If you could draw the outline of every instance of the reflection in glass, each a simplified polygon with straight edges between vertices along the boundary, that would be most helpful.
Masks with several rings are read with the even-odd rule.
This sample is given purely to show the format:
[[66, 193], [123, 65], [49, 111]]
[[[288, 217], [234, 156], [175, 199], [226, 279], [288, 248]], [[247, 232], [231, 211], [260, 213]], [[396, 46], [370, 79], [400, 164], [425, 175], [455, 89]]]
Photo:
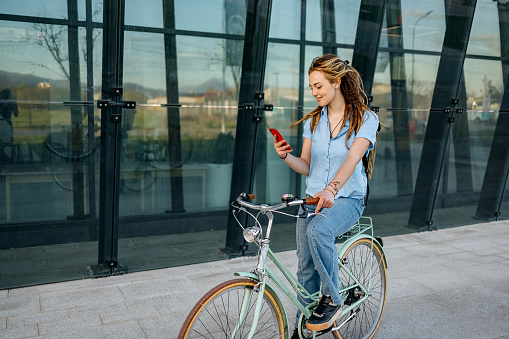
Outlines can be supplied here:
[[271, 14], [271, 20], [269, 38], [294, 39], [296, 40], [300, 39], [301, 29], [300, 30], [301, 25], [300, 21], [301, 15], [301, 2], [290, 0], [276, 0], [272, 1]]
[[245, 1], [222, 0], [220, 1], [185, 0], [175, 0], [175, 11], [176, 29], [184, 30], [217, 33], [244, 34], [244, 30], [246, 14], [246, 8]]
[[131, 25], [148, 27], [163, 28], [163, 18], [161, 14], [163, 10], [162, 0], [125, 0], [125, 25]]
[[491, 1], [489, 2], [477, 2], [467, 49], [467, 54], [471, 54], [487, 56], [495, 56], [500, 57], [500, 35], [499, 16], [496, 1]]
[[2, 0], [1, 14], [9, 14], [52, 18], [65, 19], [67, 18], [67, 0], [37, 1], [39, 0], [26, 0], [22, 1], [16, 0]]
[[[273, 104], [276, 109], [264, 113], [266, 128], [277, 128], [286, 140], [295, 148], [300, 144], [298, 132], [297, 128], [290, 130], [291, 125], [298, 120], [297, 111], [299, 88], [299, 46], [269, 43], [268, 50], [267, 64], [265, 74], [265, 102]], [[292, 170], [283, 162], [279, 159], [273, 148], [273, 139], [272, 134], [265, 130], [261, 133], [267, 137], [261, 143], [267, 147], [263, 153], [266, 158], [267, 174], [266, 181], [259, 180], [256, 185], [265, 185], [264, 189], [267, 193], [267, 202], [278, 202], [282, 194], [287, 193], [299, 194], [302, 192], [293, 192], [294, 187], [293, 178], [290, 174]], [[293, 155], [299, 154], [300, 150], [294, 149]]]
[[[411, 0], [401, 0], [401, 7], [402, 14], [401, 23], [403, 29], [404, 47], [408, 49], [414, 49], [426, 51], [440, 52], [442, 49], [442, 45], [445, 32], [445, 12], [444, 1], [440, 0], [436, 0], [416, 2]], [[388, 26], [387, 33], [389, 35], [392, 28]]]

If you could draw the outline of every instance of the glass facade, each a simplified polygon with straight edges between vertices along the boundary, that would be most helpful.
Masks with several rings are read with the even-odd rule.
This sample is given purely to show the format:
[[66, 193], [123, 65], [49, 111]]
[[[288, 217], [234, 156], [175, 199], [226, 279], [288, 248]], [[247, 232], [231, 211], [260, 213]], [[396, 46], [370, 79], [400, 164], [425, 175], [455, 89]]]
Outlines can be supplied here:
[[[313, 57], [332, 52], [349, 61], [363, 76], [366, 91], [383, 124], [377, 148], [377, 157], [365, 214], [372, 217], [378, 235], [390, 235], [470, 224], [503, 218], [509, 210], [506, 185], [509, 168], [509, 83], [509, 4], [505, 1], [431, 1], [388, 0], [382, 1], [292, 0], [79, 0], [55, 1], [3, 0], [0, 15], [0, 289], [182, 265], [252, 254], [255, 249], [246, 245], [237, 222], [231, 217], [229, 202], [241, 192], [255, 192], [258, 202], [277, 203], [283, 193], [304, 194], [304, 180], [277, 158], [268, 128], [276, 128], [290, 141], [297, 156], [302, 144], [302, 125], [290, 130], [290, 125], [317, 106], [308, 88], [307, 69]], [[281, 216], [273, 232], [273, 249], [295, 249], [294, 220]]]

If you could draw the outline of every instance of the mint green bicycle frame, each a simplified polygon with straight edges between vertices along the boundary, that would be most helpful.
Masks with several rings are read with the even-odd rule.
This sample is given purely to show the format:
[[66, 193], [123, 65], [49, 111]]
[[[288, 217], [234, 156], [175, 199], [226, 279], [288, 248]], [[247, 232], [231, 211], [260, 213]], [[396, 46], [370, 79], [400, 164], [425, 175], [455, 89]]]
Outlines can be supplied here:
[[[273, 221], [273, 215], [268, 205], [263, 205], [262, 209], [256, 208], [268, 217], [268, 224], [265, 238], [259, 241], [260, 249], [257, 267], [252, 273], [244, 272], [235, 272], [235, 276], [245, 277], [259, 282], [255, 286], [259, 291], [255, 308], [254, 317], [248, 339], [252, 338], [257, 326], [263, 301], [264, 289], [268, 286], [273, 293], [277, 303], [280, 306], [283, 318], [285, 331], [285, 338], [289, 337], [288, 324], [288, 320], [281, 300], [277, 292], [267, 280], [267, 276], [289, 299], [301, 312], [301, 319], [304, 315], [308, 319], [311, 315], [311, 311], [316, 305], [320, 297], [320, 291], [313, 294], [311, 294], [298, 282], [296, 278], [276, 256], [270, 249], [270, 233]], [[370, 239], [372, 248], [376, 245], [382, 254], [385, 267], [386, 262], [382, 247], [373, 236], [373, 231], [371, 218], [367, 217], [361, 217], [369, 222], [365, 224], [358, 222], [344, 235], [337, 238], [345, 240], [338, 251], [338, 258], [342, 258], [347, 249], [356, 241], [363, 238]], [[341, 259], [339, 262], [340, 267], [355, 283], [347, 286], [340, 280], [341, 289], [339, 291], [341, 295], [354, 288], [358, 288], [363, 292], [364, 296], [343, 310], [343, 314], [346, 314], [354, 309], [368, 298], [371, 286], [363, 286], [343, 263]], [[244, 300], [239, 321], [233, 332], [232, 339], [244, 320], [247, 313], [247, 308], [252, 294], [248, 293]], [[284, 283], [266, 263], [267, 257], [272, 261], [281, 272], [292, 287], [291, 291]], [[304, 306], [297, 298], [295, 293], [299, 294], [302, 298], [313, 300], [308, 306]], [[257, 206], [243, 201], [242, 205], [249, 207]], [[371, 235], [363, 233], [368, 230], [371, 230]], [[313, 338], [316, 338], [316, 332], [313, 332]], [[281, 208], [288, 205], [280, 204]]]

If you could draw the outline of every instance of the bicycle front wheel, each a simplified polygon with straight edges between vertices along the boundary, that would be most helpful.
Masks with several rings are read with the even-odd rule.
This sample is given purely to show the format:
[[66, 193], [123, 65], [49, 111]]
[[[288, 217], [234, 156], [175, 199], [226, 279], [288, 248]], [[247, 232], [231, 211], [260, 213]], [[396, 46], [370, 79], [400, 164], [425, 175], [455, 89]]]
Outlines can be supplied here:
[[[335, 322], [339, 325], [345, 322], [343, 326], [338, 330], [333, 332], [333, 336], [337, 339], [372, 338], [380, 323], [384, 310], [386, 298], [386, 270], [384, 260], [380, 249], [369, 239], [359, 239], [352, 244], [345, 252], [341, 260], [346, 267], [359, 282], [362, 285], [368, 290], [368, 295], [367, 299], [357, 306], [350, 312], [344, 314]], [[343, 296], [344, 304], [350, 306], [366, 295], [359, 287], [352, 287]], [[353, 280], [340, 265], [340, 290], [356, 284]]]
[[[258, 293], [254, 288], [257, 282], [249, 279], [234, 279], [217, 285], [202, 297], [194, 307], [186, 319], [179, 335], [178, 339], [203, 338], [232, 338], [237, 327], [235, 338], [247, 338], [252, 326]], [[285, 320], [277, 298], [265, 287], [263, 298], [263, 302], [257, 326], [253, 338], [283, 338], [285, 331]]]

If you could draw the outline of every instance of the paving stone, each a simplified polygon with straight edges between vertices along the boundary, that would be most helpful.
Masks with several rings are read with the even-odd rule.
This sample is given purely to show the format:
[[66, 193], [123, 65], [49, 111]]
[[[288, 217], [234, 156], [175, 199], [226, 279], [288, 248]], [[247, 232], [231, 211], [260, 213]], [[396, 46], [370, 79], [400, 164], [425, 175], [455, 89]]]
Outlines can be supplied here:
[[128, 320], [136, 320], [148, 318], [153, 317], [157, 317], [162, 316], [155, 307], [151, 306], [152, 307], [143, 307], [133, 308], [121, 310], [111, 309], [107, 311], [100, 312], [100, 317], [103, 324], [109, 324], [113, 323], [124, 322]]
[[98, 326], [87, 328], [81, 328], [73, 329], [63, 333], [39, 337], [46, 339], [89, 339], [93, 338], [110, 339], [138, 339], [147, 338], [141, 327], [137, 321], [119, 323], [97, 327]]
[[39, 335], [43, 336], [66, 333], [70, 331], [75, 331], [80, 330], [85, 333], [87, 330], [99, 327], [102, 325], [99, 315], [94, 315], [90, 316], [76, 318], [69, 318], [56, 321], [47, 322], [38, 324], [39, 331]]
[[77, 307], [89, 305], [97, 305], [114, 303], [124, 301], [124, 297], [117, 286], [104, 286], [100, 287], [83, 288], [76, 290], [68, 290], [61, 292], [57, 292], [45, 293], [41, 295], [41, 309], [44, 311], [48, 311], [60, 309]]
[[36, 325], [28, 325], [26, 326], [17, 327], [2, 329], [0, 329], [0, 338], [5, 339], [29, 338], [39, 335], [38, 334], [38, 330]]
[[0, 303], [0, 317], [21, 315], [29, 313], [34, 313], [40, 311], [39, 295], [28, 295], [24, 296], [3, 298]]
[[7, 326], [10, 328], [14, 327], [18, 327], [40, 323], [54, 321], [64, 319], [69, 319], [69, 311], [66, 309], [62, 310], [44, 312], [30, 313], [17, 316], [7, 317]]

